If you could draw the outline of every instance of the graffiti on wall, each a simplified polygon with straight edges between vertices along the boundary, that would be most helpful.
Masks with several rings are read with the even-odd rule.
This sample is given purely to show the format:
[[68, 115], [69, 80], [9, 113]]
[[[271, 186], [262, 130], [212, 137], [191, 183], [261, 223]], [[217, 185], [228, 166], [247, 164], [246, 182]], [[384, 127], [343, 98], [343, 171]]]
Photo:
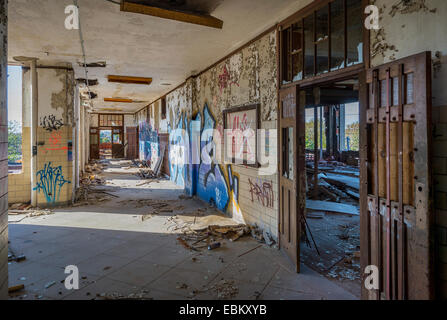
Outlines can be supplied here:
[[251, 200], [253, 203], [256, 199], [258, 203], [262, 204], [262, 206], [270, 208], [274, 208], [274, 196], [272, 182], [270, 181], [262, 181], [258, 179], [254, 183], [250, 178], [248, 179], [250, 188]]
[[67, 183], [72, 183], [64, 178], [62, 170], [62, 166], [57, 167], [53, 167], [51, 161], [50, 163], [45, 164], [43, 169], [37, 172], [37, 186], [32, 190], [37, 190], [40, 194], [41, 190], [44, 194], [48, 203], [56, 203], [59, 199], [60, 191], [63, 186]]
[[52, 131], [51, 136], [48, 140], [49, 144], [49, 146], [44, 148], [45, 153], [47, 153], [49, 151], [57, 151], [62, 150], [66, 153], [68, 152], [69, 148], [70, 147], [62, 145], [62, 134], [58, 132], [53, 132]]
[[258, 110], [256, 105], [247, 107], [247, 109], [239, 111], [227, 111], [226, 116], [225, 129], [227, 146], [226, 155], [226, 159], [228, 162], [256, 164], [257, 158], [257, 141], [258, 119]]
[[57, 131], [62, 127], [64, 126], [63, 120], [61, 119], [57, 119], [56, 116], [52, 115], [47, 115], [49, 116], [44, 116], [40, 121], [40, 126], [44, 128], [46, 131], [50, 132]]
[[226, 65], [224, 65], [223, 69], [220, 75], [218, 76], [219, 80], [219, 84], [220, 94], [222, 94], [223, 90], [234, 85], [238, 86], [239, 88], [239, 84], [238, 83], [231, 80], [231, 76]]
[[157, 131], [153, 130], [151, 125], [145, 121], [141, 121], [139, 125], [139, 141], [140, 145], [139, 147], [141, 160], [153, 161], [160, 156], [159, 151], [160, 153], [159, 146], [159, 136]]
[[[197, 194], [201, 199], [211, 204], [220, 210], [225, 212], [229, 211], [231, 205], [233, 217], [242, 217], [241, 211], [238, 203], [239, 197], [239, 178], [232, 171], [231, 165], [227, 165], [225, 173], [225, 166], [217, 164], [214, 160], [216, 146], [210, 130], [216, 129], [216, 121], [209, 109], [207, 104], [204, 105], [203, 111], [194, 116], [189, 122], [185, 113], [181, 114], [176, 125], [176, 129], [185, 129], [175, 134], [171, 134], [170, 141], [170, 162], [171, 178], [177, 185], [184, 186], [188, 193], [191, 195]], [[195, 156], [194, 151], [198, 149], [192, 146], [199, 143], [199, 154]], [[209, 159], [212, 161], [203, 161], [203, 159]], [[180, 133], [181, 132], [188, 133], [181, 135]], [[196, 141], [197, 138], [200, 142]]]

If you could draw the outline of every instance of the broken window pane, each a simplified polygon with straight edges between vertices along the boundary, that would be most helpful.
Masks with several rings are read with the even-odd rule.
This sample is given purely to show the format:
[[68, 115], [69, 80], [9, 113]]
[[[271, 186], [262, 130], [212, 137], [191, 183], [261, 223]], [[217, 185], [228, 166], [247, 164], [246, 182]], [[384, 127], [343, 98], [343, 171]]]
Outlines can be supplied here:
[[331, 72], [345, 67], [345, 49], [344, 28], [344, 0], [337, 0], [331, 3]]
[[326, 41], [319, 42], [317, 45], [317, 74], [321, 74], [325, 73], [329, 71], [329, 43], [326, 39]]
[[346, 0], [347, 6], [347, 65], [349, 66], [361, 63], [363, 62], [363, 19], [362, 0]]
[[292, 59], [292, 81], [298, 81], [303, 79], [303, 64], [302, 39], [303, 35], [302, 22], [300, 22], [292, 26], [292, 53], [291, 51]]
[[304, 19], [304, 26], [305, 48], [305, 60], [304, 65], [305, 73], [305, 77], [314, 76], [315, 72], [314, 67], [314, 55], [315, 51], [314, 42], [314, 15], [312, 14]]
[[399, 105], [399, 79], [400, 78], [396, 77], [394, 78], [393, 79], [393, 106], [395, 106]]
[[294, 131], [293, 127], [289, 127], [291, 128], [288, 128], [288, 167], [288, 176], [290, 180], [293, 180], [294, 178], [294, 142], [293, 144], [294, 138]]
[[290, 27], [282, 32], [282, 64], [283, 70], [282, 68], [283, 76], [283, 83], [287, 83], [291, 81], [290, 74], [291, 67], [290, 64]]
[[410, 73], [406, 75], [406, 104], [413, 104], [414, 102], [414, 74], [412, 73]]
[[292, 69], [293, 77], [293, 81], [298, 81], [303, 79], [303, 55], [302, 51], [301, 51], [293, 55], [292, 56], [292, 63], [293, 71]]
[[328, 6], [327, 6], [317, 11], [316, 18], [316, 31], [317, 53], [317, 74], [325, 73], [329, 71], [329, 33], [328, 26], [329, 10]]
[[325, 40], [327, 40], [329, 36], [328, 23], [328, 6], [325, 7], [317, 11], [316, 18], [316, 40], [317, 42]]

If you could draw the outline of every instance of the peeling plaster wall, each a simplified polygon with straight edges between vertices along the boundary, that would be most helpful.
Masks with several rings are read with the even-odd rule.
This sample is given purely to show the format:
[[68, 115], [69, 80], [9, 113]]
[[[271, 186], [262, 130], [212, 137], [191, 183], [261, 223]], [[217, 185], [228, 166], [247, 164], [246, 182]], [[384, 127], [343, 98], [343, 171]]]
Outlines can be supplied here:
[[[167, 112], [168, 126], [170, 130], [180, 128], [188, 131], [190, 140], [185, 147], [178, 141], [170, 141], [170, 153], [175, 152], [174, 156], [182, 157], [184, 153], [189, 154], [191, 163], [191, 155], [187, 152], [191, 142], [193, 126], [200, 126], [200, 130], [217, 129], [223, 137], [223, 111], [235, 107], [253, 104], [260, 104], [260, 129], [276, 129], [277, 88], [276, 41], [276, 33], [272, 32], [253, 43], [201, 75], [188, 79], [185, 85], [167, 96]], [[171, 180], [184, 187], [188, 193], [211, 203], [240, 222], [257, 225], [277, 238], [278, 216], [278, 192], [276, 166], [272, 175], [263, 175], [264, 168], [257, 169], [241, 165], [228, 165], [223, 162], [223, 151], [220, 164], [206, 165], [176, 165], [171, 163]], [[276, 140], [270, 144], [270, 153], [276, 154]], [[262, 201], [263, 196], [258, 197], [260, 189], [269, 200]]]
[[7, 178], [8, 174], [7, 155], [8, 150], [7, 125], [7, 39], [7, 1], [1, 0], [0, 3], [0, 62], [0, 299], [7, 299], [8, 297], [8, 238], [8, 216], [7, 212], [8, 206], [8, 185]]
[[437, 230], [436, 235], [437, 272], [439, 279], [437, 280], [438, 294], [440, 298], [447, 298], [447, 151], [447, 91], [445, 87], [447, 82], [447, 0], [412, 0], [408, 1], [396, 0], [377, 0], [373, 2], [380, 8], [380, 25], [382, 29], [371, 33], [372, 67], [425, 51], [431, 51], [433, 62], [433, 79], [432, 83], [434, 135], [433, 142], [433, 157], [432, 161], [434, 177], [435, 201]]

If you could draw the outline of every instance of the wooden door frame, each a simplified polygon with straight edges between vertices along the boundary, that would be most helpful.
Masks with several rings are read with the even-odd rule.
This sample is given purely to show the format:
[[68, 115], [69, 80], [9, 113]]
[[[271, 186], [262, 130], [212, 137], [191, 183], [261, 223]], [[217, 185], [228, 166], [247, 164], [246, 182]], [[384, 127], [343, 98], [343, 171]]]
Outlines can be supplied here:
[[[294, 203], [296, 219], [294, 229], [296, 231], [295, 238], [296, 248], [295, 257], [289, 257], [297, 260], [292, 262], [295, 264], [296, 272], [300, 273], [300, 255], [301, 217], [304, 212], [305, 208], [299, 207], [303, 205], [302, 201], [299, 201], [299, 193], [301, 190], [300, 182], [302, 178], [302, 173], [298, 169], [301, 160], [299, 156], [300, 145], [303, 142], [298, 139], [298, 130], [303, 129], [299, 127], [300, 112], [303, 112], [304, 108], [299, 108], [301, 105], [301, 89], [297, 86], [281, 90], [278, 94], [278, 111], [277, 124], [279, 132], [277, 136], [278, 140], [277, 147], [281, 150], [277, 153], [278, 159], [278, 194], [279, 198], [278, 213], [278, 250], [283, 247], [281, 238], [282, 236], [281, 227], [284, 222], [281, 218], [282, 200], [282, 195], [281, 191], [282, 185], [281, 179], [283, 178], [283, 161], [281, 161], [283, 154], [283, 143], [282, 139], [283, 135], [283, 120], [286, 124], [286, 128], [290, 128], [293, 124], [294, 130], [293, 129], [294, 135], [293, 140], [295, 157], [294, 158], [294, 177], [290, 179], [295, 191], [295, 199]], [[291, 90], [295, 91], [295, 119], [289, 118], [281, 120], [282, 116], [281, 91], [291, 91]]]
[[97, 132], [97, 141], [98, 153], [98, 157], [97, 159], [95, 158], [94, 160], [99, 160], [100, 156], [99, 154], [100, 138], [100, 131], [99, 127], [90, 127], [89, 130], [89, 160], [93, 160], [92, 156], [93, 153], [92, 152], [91, 135], [92, 135], [91, 130], [96, 130]]
[[[280, 94], [282, 90], [286, 90], [296, 86], [297, 90], [297, 108], [301, 108], [301, 104], [298, 102], [300, 95], [300, 91], [320, 86], [331, 83], [355, 78], [359, 79], [364, 71], [365, 73], [367, 68], [365, 67], [369, 65], [369, 58], [366, 62], [357, 65], [306, 79], [286, 85], [281, 85], [281, 51], [281, 45], [280, 41], [277, 41], [277, 79], [278, 83], [277, 94], [278, 107], [277, 118], [277, 126], [278, 130], [281, 130], [281, 103]], [[281, 158], [281, 153], [280, 150], [277, 154], [277, 172], [278, 176], [277, 178], [278, 188], [280, 188], [281, 182], [282, 167]], [[278, 211], [278, 249], [281, 248], [280, 226], [281, 202], [279, 200]], [[295, 163], [295, 167], [297, 166], [299, 142], [297, 135], [294, 138], [297, 145], [297, 155]], [[281, 148], [281, 132], [278, 132], [277, 139], [277, 148]], [[298, 190], [298, 184], [300, 180], [300, 176], [297, 175], [295, 183], [296, 190]], [[361, 98], [359, 95], [359, 112], [362, 113], [362, 107]], [[299, 110], [296, 110], [296, 125], [298, 130], [298, 118]], [[280, 29], [278, 26], [277, 33], [277, 39], [280, 39]], [[299, 203], [297, 200], [296, 205], [297, 214], [299, 209]], [[306, 172], [297, 172], [297, 174], [306, 175]], [[298, 235], [298, 245], [300, 245], [300, 235]], [[302, 109], [306, 108], [302, 105]], [[363, 142], [360, 139], [360, 144]], [[306, 202], [304, 200], [304, 207]], [[366, 44], [365, 47], [369, 47]], [[305, 150], [305, 145], [303, 147]]]

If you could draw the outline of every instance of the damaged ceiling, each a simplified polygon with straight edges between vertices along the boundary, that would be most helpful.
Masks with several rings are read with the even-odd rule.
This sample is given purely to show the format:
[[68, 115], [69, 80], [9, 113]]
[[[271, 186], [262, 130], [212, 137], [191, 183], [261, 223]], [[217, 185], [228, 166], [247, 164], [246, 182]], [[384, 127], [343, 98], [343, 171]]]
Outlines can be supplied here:
[[[89, 88], [98, 96], [93, 101], [94, 111], [110, 112], [113, 110], [125, 112], [135, 112], [174, 88], [190, 76], [202, 70], [286, 17], [311, 2], [311, 0], [159, 0], [132, 0], [132, 2], [210, 15], [223, 21], [223, 29], [218, 29], [145, 15], [120, 11], [120, 5], [107, 0], [78, 0], [80, 15], [88, 68], [88, 79], [99, 83]], [[10, 0], [8, 33], [9, 39], [8, 58], [10, 63], [14, 63], [14, 57], [19, 56], [37, 57], [40, 65], [72, 65], [75, 71], [75, 79], [85, 79], [83, 59], [78, 30], [67, 30], [64, 25], [66, 17], [65, 7], [74, 3], [69, 0]], [[153, 78], [153, 82], [149, 85], [107, 82], [109, 75]], [[107, 98], [138, 101], [133, 103], [105, 102]]]

